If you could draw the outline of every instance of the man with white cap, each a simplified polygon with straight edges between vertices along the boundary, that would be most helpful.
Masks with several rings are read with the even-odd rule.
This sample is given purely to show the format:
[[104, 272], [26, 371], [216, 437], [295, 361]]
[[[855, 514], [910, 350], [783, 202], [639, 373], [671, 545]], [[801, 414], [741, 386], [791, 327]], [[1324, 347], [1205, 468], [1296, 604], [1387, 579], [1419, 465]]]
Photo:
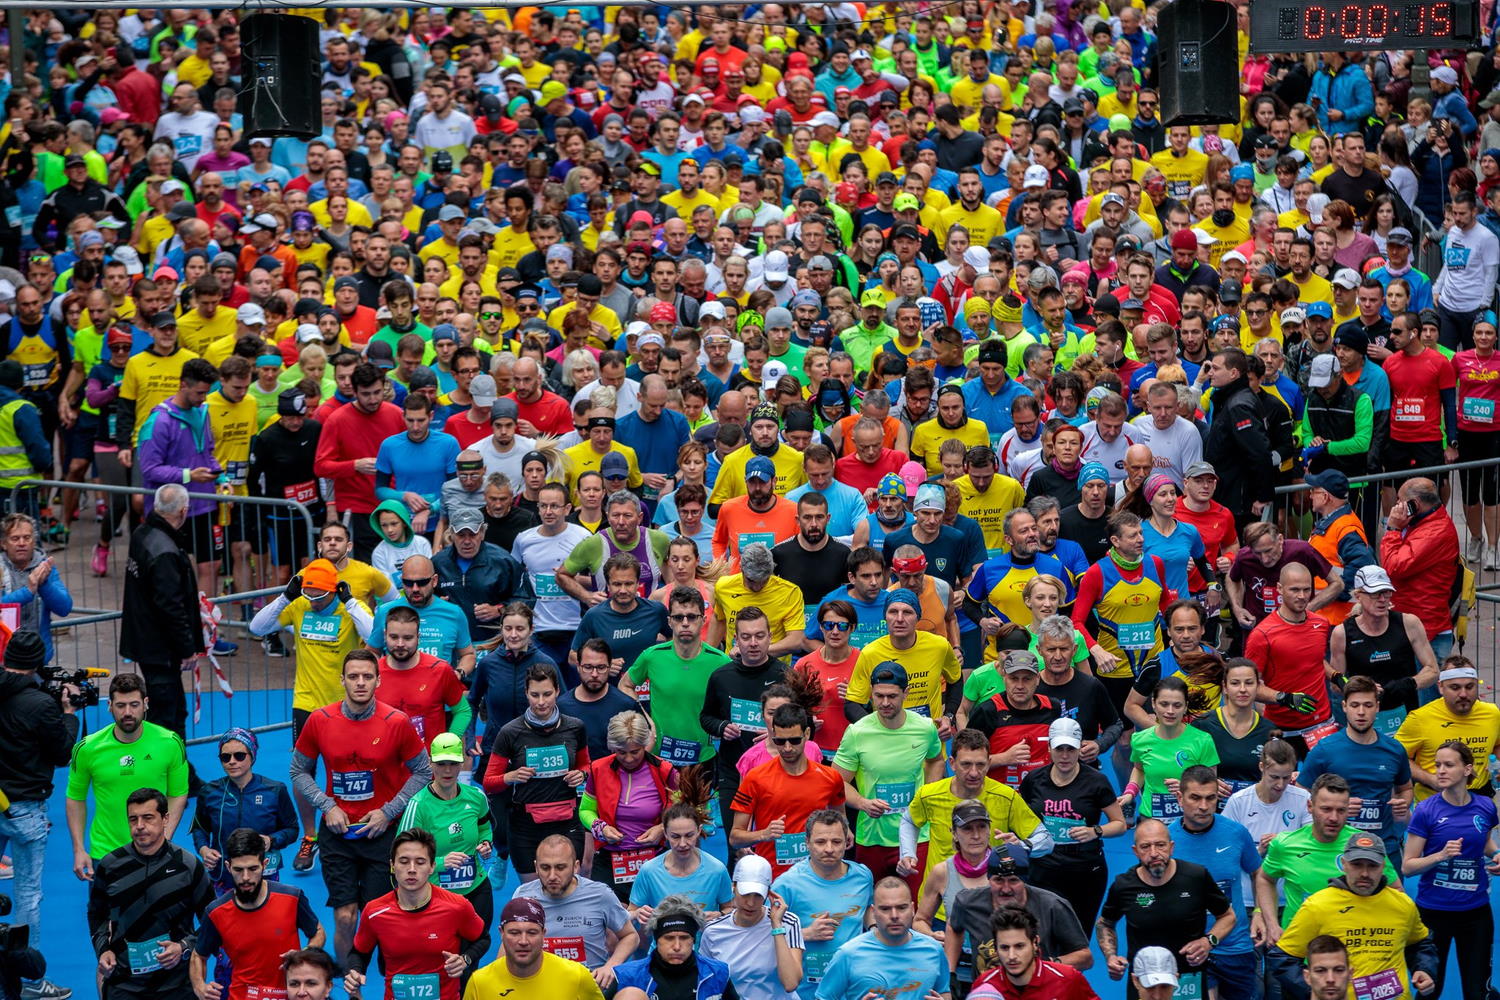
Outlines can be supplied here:
[[1312, 356], [1307, 376], [1308, 392], [1302, 422], [1302, 439], [1306, 444], [1302, 458], [1310, 471], [1337, 470], [1346, 476], [1358, 476], [1368, 471], [1375, 424], [1374, 408], [1371, 398], [1341, 377], [1339, 361], [1334, 353], [1325, 353]]
[[1480, 701], [1478, 673], [1472, 661], [1460, 654], [1444, 659], [1438, 677], [1439, 699], [1410, 712], [1396, 733], [1396, 738], [1407, 751], [1416, 788], [1416, 801], [1438, 794], [1434, 772], [1436, 751], [1449, 740], [1460, 740], [1470, 748], [1474, 757], [1474, 775], [1469, 784], [1470, 791], [1478, 795], [1492, 795], [1492, 778], [1489, 761], [1500, 742], [1500, 708], [1490, 702]]
[[1445, 119], [1451, 120], [1458, 124], [1465, 140], [1472, 138], [1478, 130], [1478, 124], [1468, 105], [1466, 96], [1460, 88], [1459, 74], [1451, 65], [1442, 64], [1433, 69], [1430, 75], [1430, 85], [1434, 95], [1431, 117], [1434, 121]]
[[1329, 661], [1337, 684], [1340, 676], [1369, 676], [1381, 686], [1380, 715], [1376, 727], [1381, 734], [1393, 735], [1409, 711], [1417, 707], [1418, 692], [1433, 685], [1438, 679], [1438, 664], [1420, 619], [1415, 615], [1392, 610], [1396, 589], [1386, 569], [1372, 563], [1355, 571], [1351, 589], [1357, 607], [1352, 615], [1334, 628], [1330, 636]]
[[970, 296], [974, 282], [980, 275], [989, 273], [990, 252], [982, 246], [970, 246], [964, 253], [959, 266], [938, 281], [931, 296], [942, 306], [951, 324], [960, 316], [964, 303]]
[[1180, 981], [1175, 957], [1166, 948], [1151, 946], [1138, 952], [1131, 967], [1131, 980], [1133, 988], [1140, 1000], [1171, 1000], [1176, 994]]
[[1324, 933], [1357, 945], [1350, 953], [1353, 996], [1403, 998], [1434, 992], [1438, 951], [1413, 899], [1385, 876], [1387, 855], [1380, 838], [1363, 832], [1350, 838], [1343, 848], [1339, 864], [1343, 874], [1331, 880], [1328, 887], [1309, 895], [1266, 957], [1267, 967], [1294, 996], [1301, 992], [1301, 960], [1307, 956], [1308, 943]]
[[800, 921], [781, 897], [771, 891], [772, 865], [759, 855], [749, 854], [739, 859], [733, 870], [734, 899], [730, 911], [704, 925], [700, 939], [700, 953], [728, 964], [738, 995], [747, 1000], [795, 1000], [797, 989], [802, 980], [804, 946]]

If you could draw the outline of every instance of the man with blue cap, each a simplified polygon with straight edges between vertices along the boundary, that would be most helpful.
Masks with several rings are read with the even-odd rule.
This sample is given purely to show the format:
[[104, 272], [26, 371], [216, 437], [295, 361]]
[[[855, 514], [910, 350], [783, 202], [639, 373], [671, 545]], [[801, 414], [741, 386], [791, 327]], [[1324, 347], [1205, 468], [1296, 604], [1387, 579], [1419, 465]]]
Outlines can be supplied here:
[[864, 646], [846, 691], [844, 713], [853, 720], [865, 716], [873, 682], [869, 664], [900, 660], [908, 680], [903, 704], [914, 712], [936, 721], [941, 735], [946, 739], [953, 731], [953, 715], [961, 697], [961, 669], [957, 652], [946, 638], [917, 628], [922, 609], [920, 599], [914, 591], [901, 586], [889, 592], [885, 612], [886, 633]]

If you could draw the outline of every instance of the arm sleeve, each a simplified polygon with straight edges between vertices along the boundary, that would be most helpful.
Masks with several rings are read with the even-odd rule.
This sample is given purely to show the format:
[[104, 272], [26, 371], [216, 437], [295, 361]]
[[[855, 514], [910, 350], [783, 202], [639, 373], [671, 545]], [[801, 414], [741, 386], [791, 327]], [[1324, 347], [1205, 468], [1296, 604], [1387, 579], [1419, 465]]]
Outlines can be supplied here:
[[253, 636], [262, 637], [270, 634], [280, 627], [280, 617], [282, 612], [290, 603], [284, 594], [279, 594], [274, 600], [257, 611], [250, 624], [249, 631]]
[[[381, 809], [386, 816], [393, 820], [399, 817], [412, 797], [431, 781], [431, 765], [425, 749], [419, 749], [418, 753], [407, 759], [406, 766], [410, 772], [400, 791]], [[416, 731], [412, 730], [414, 740]]]
[[314, 761], [300, 751], [294, 749], [291, 758], [289, 773], [292, 783], [298, 794], [319, 812], [325, 812], [332, 808], [335, 804], [318, 784], [314, 774]]
[[373, 630], [373, 616], [363, 603], [352, 597], [344, 606], [345, 610], [355, 627], [356, 631], [362, 640], [369, 640]]

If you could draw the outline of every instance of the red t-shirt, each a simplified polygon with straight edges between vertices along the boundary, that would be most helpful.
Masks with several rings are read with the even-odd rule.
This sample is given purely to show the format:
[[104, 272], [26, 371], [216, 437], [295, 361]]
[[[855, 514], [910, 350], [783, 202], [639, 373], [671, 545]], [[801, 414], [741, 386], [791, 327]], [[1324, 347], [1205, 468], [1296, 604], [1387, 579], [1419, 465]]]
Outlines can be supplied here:
[[788, 775], [778, 755], [751, 770], [742, 780], [731, 805], [732, 811], [750, 815], [750, 829], [763, 830], [778, 818], [783, 819], [786, 833], [775, 841], [765, 841], [754, 844], [750, 849], [771, 863], [774, 875], [778, 876], [806, 856], [805, 823], [812, 812], [827, 808], [837, 808], [845, 802], [844, 780], [837, 770], [825, 765], [809, 761], [807, 771], [797, 776]]
[[1390, 420], [1391, 440], [1403, 442], [1430, 442], [1443, 440], [1441, 390], [1454, 388], [1456, 379], [1453, 367], [1438, 351], [1428, 348], [1413, 357], [1403, 351], [1390, 355], [1382, 365], [1390, 384], [1391, 401]]
[[379, 658], [381, 701], [408, 715], [424, 745], [429, 744], [438, 735], [446, 731], [448, 724], [447, 709], [459, 703], [466, 693], [453, 668], [445, 661], [430, 654], [420, 653], [416, 665], [407, 669], [399, 669], [390, 665], [386, 656]]
[[[1211, 500], [1207, 510], [1200, 513], [1190, 510], [1184, 502], [1179, 501], [1176, 507], [1175, 518], [1178, 522], [1188, 524], [1196, 528], [1204, 544], [1206, 561], [1213, 567], [1221, 555], [1230, 554], [1238, 548], [1236, 525], [1233, 514], [1223, 505]], [[1195, 564], [1189, 564], [1189, 586], [1192, 593], [1203, 593], [1206, 583]]]
[[902, 466], [910, 460], [908, 454], [885, 447], [875, 465], [867, 465], [861, 461], [856, 453], [850, 452], [836, 460], [835, 479], [853, 487], [861, 492], [877, 487], [880, 480], [886, 474], [898, 474]]
[[224, 948], [233, 966], [228, 1000], [268, 1000], [286, 995], [282, 954], [300, 948], [303, 939], [310, 939], [318, 930], [318, 918], [301, 890], [283, 883], [265, 882], [269, 891], [264, 903], [252, 909], [242, 909], [228, 893], [219, 897], [205, 912], [197, 942], [197, 953], [206, 958]]
[[467, 409], [448, 418], [443, 425], [443, 431], [457, 440], [462, 448], [468, 449], [482, 441], [492, 433], [491, 421], [487, 418], [478, 424], [469, 419], [473, 409]]
[[1310, 613], [1306, 621], [1300, 624], [1289, 623], [1278, 613], [1271, 613], [1256, 626], [1246, 641], [1245, 655], [1260, 668], [1264, 683], [1275, 690], [1285, 692], [1301, 692], [1312, 695], [1317, 705], [1312, 713], [1305, 714], [1274, 704], [1265, 706], [1264, 714], [1273, 724], [1287, 732], [1302, 730], [1330, 718], [1331, 710], [1323, 666], [1325, 661], [1331, 627], [1327, 620], [1315, 613]]
[[838, 690], [839, 684], [848, 684], [861, 652], [854, 648], [845, 660], [837, 664], [829, 664], [824, 658], [821, 649], [808, 654], [797, 661], [797, 667], [807, 665], [816, 670], [820, 679], [823, 698], [823, 709], [817, 717], [821, 722], [815, 730], [814, 737], [821, 745], [837, 748], [849, 723], [842, 710], [844, 698]]
[[502, 398], [513, 399], [518, 405], [518, 420], [530, 422], [539, 433], [561, 436], [574, 430], [570, 405], [562, 397], [548, 391], [544, 390], [540, 399], [533, 403], [522, 402], [513, 392]]
[[1003, 968], [991, 970], [976, 980], [974, 987], [984, 984], [994, 988], [1006, 1000], [1098, 1000], [1097, 996], [1084, 977], [1077, 969], [1058, 962], [1039, 961], [1031, 981], [1024, 987], [1018, 987], [1011, 983]]
[[720, 508], [712, 541], [715, 559], [730, 555], [729, 572], [737, 572], [741, 549], [745, 545], [760, 541], [772, 547], [795, 536], [798, 530], [796, 504], [778, 496], [769, 511], [757, 512], [750, 508], [748, 496], [739, 496], [726, 501]]
[[347, 719], [342, 710], [342, 703], [325, 706], [312, 713], [300, 732], [294, 748], [308, 758], [323, 757], [326, 768], [325, 790], [352, 822], [385, 805], [400, 791], [408, 775], [405, 762], [424, 753], [426, 749], [408, 715], [377, 700], [372, 717], [358, 721]]
[[391, 982], [395, 976], [409, 976], [408, 985], [417, 989], [405, 995], [428, 996], [420, 988], [424, 980], [430, 983], [435, 976], [442, 1000], [459, 1000], [460, 980], [443, 973], [444, 952], [459, 953], [465, 942], [473, 942], [485, 934], [485, 925], [465, 896], [433, 886], [431, 900], [419, 910], [407, 911], [401, 908], [394, 890], [365, 904], [353, 941], [354, 948], [367, 954], [379, 946], [386, 985], [384, 1000], [395, 1000]]

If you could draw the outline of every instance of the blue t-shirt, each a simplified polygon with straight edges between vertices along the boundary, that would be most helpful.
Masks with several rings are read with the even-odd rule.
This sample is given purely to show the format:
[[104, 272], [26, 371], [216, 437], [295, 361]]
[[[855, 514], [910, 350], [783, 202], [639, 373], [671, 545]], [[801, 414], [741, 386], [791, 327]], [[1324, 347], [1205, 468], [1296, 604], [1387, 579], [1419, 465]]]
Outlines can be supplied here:
[[623, 659], [625, 667], [629, 668], [646, 648], [659, 642], [662, 634], [670, 635], [666, 606], [638, 598], [635, 608], [627, 613], [620, 613], [607, 601], [593, 607], [584, 614], [572, 640], [571, 649], [577, 653], [589, 638], [600, 638], [609, 644], [612, 656]]
[[837, 539], [846, 539], [852, 535], [856, 525], [868, 515], [868, 508], [859, 491], [845, 483], [834, 480], [827, 490], [816, 490], [808, 483], [794, 489], [787, 494], [787, 499], [794, 503], [809, 492], [817, 492], [827, 500], [829, 517], [827, 534]]
[[1325, 773], [1338, 773], [1349, 783], [1351, 797], [1363, 800], [1357, 813], [1352, 809], [1347, 823], [1352, 828], [1379, 835], [1385, 843], [1388, 856], [1399, 857], [1400, 840], [1388, 803], [1394, 788], [1411, 783], [1410, 761], [1403, 746], [1391, 736], [1378, 735], [1375, 744], [1356, 744], [1348, 735], [1347, 728], [1321, 739], [1309, 753], [1298, 774], [1297, 783], [1310, 790], [1316, 778]]
[[956, 589], [962, 580], [970, 576], [976, 565], [984, 563], [987, 552], [982, 543], [976, 550], [971, 540], [958, 528], [943, 525], [934, 541], [925, 543], [917, 540], [912, 525], [887, 534], [882, 552], [886, 566], [890, 568], [895, 552], [904, 545], [913, 545], [923, 550], [927, 561], [927, 574], [942, 580]]
[[[1191, 832], [1185, 829], [1180, 818], [1169, 824], [1169, 833], [1174, 845], [1174, 858], [1195, 863], [1205, 867], [1226, 897], [1237, 915], [1246, 912], [1242, 891], [1242, 875], [1252, 874], [1261, 867], [1261, 859], [1254, 840], [1243, 825], [1217, 815], [1207, 831]], [[1237, 920], [1235, 926], [1214, 950], [1217, 954], [1230, 955], [1248, 953], [1254, 950], [1248, 921]], [[1204, 928], [1212, 926], [1213, 918], [1209, 916]]]
[[1165, 570], [1165, 584], [1181, 598], [1190, 596], [1188, 581], [1188, 569], [1192, 560], [1205, 558], [1205, 548], [1198, 530], [1192, 525], [1177, 521], [1171, 535], [1162, 535], [1148, 518], [1141, 521], [1144, 538], [1144, 550], [1146, 554], [1161, 557]]
[[670, 895], [684, 895], [710, 912], [717, 911], [734, 898], [732, 884], [726, 865], [700, 848], [698, 868], [690, 875], [683, 877], [672, 875], [666, 867], [667, 854], [658, 855], [641, 867], [631, 888], [630, 901], [632, 906], [655, 906]]
[[377, 487], [377, 497], [381, 500], [400, 500], [402, 492], [416, 492], [437, 508], [443, 483], [456, 476], [456, 459], [462, 448], [456, 438], [439, 431], [432, 431], [422, 442], [412, 442], [405, 432], [388, 437], [381, 442], [376, 458], [377, 484], [388, 482], [387, 486]]
[[885, 611], [890, 595], [890, 591], [880, 590], [874, 602], [867, 602], [857, 599], [847, 585], [823, 596], [815, 605], [808, 605], [812, 610], [807, 623], [808, 634], [821, 634], [821, 627], [817, 621], [817, 608], [827, 601], [836, 599], [849, 602], [856, 612], [857, 622], [850, 639], [850, 645], [858, 649], [885, 634]]
[[[426, 607], [413, 609], [419, 614], [419, 651], [436, 656], [451, 664], [458, 664], [458, 651], [473, 645], [466, 615], [462, 609], [449, 601], [434, 597]], [[390, 610], [397, 606], [412, 607], [404, 596], [399, 599], [381, 604], [375, 611], [374, 622], [367, 644], [372, 648], [383, 654], [385, 621]]]
[[815, 993], [817, 1000], [844, 1000], [864, 997], [873, 990], [887, 1000], [925, 1000], [929, 992], [946, 990], [949, 978], [947, 961], [942, 945], [926, 935], [910, 932], [907, 941], [899, 946], [892, 946], [883, 941], [878, 930], [870, 930], [853, 939], [837, 951]]
[[872, 899], [874, 877], [867, 867], [856, 862], [848, 862], [842, 878], [830, 881], [818, 876], [809, 860], [803, 858], [775, 880], [772, 887], [785, 901], [804, 927], [810, 927], [819, 913], [841, 920], [833, 938], [827, 941], [806, 941], [803, 959], [804, 979], [797, 992], [803, 1000], [814, 1000], [818, 985], [838, 949], [862, 933], [862, 915]]
[[[691, 437], [686, 418], [673, 410], [663, 410], [658, 419], [651, 422], [644, 421], [637, 412], [630, 412], [619, 418], [616, 429], [616, 440], [635, 449], [640, 472], [672, 476], [677, 470], [677, 452]], [[644, 495], [649, 502], [657, 497]]]
[[1053, 548], [1049, 554], [1057, 558], [1067, 569], [1070, 575], [1070, 582], [1076, 586], [1078, 580], [1088, 568], [1090, 564], [1081, 545], [1072, 540], [1059, 537], [1055, 542]]
[[611, 755], [614, 751], [608, 747], [607, 733], [609, 721], [620, 712], [642, 711], [640, 704], [609, 683], [602, 698], [594, 701], [580, 701], [576, 695], [576, 689], [570, 689], [558, 698], [558, 707], [564, 714], [583, 721], [587, 735], [590, 757], [595, 760]]
[[1489, 832], [1497, 825], [1497, 809], [1492, 799], [1473, 794], [1465, 807], [1452, 806], [1441, 794], [1432, 796], [1415, 805], [1408, 826], [1408, 834], [1425, 838], [1424, 856], [1440, 852], [1448, 841], [1461, 838], [1463, 845], [1459, 857], [1443, 861], [1421, 874], [1416, 897], [1418, 905], [1444, 911], [1463, 911], [1489, 904], [1489, 876], [1484, 867]]

